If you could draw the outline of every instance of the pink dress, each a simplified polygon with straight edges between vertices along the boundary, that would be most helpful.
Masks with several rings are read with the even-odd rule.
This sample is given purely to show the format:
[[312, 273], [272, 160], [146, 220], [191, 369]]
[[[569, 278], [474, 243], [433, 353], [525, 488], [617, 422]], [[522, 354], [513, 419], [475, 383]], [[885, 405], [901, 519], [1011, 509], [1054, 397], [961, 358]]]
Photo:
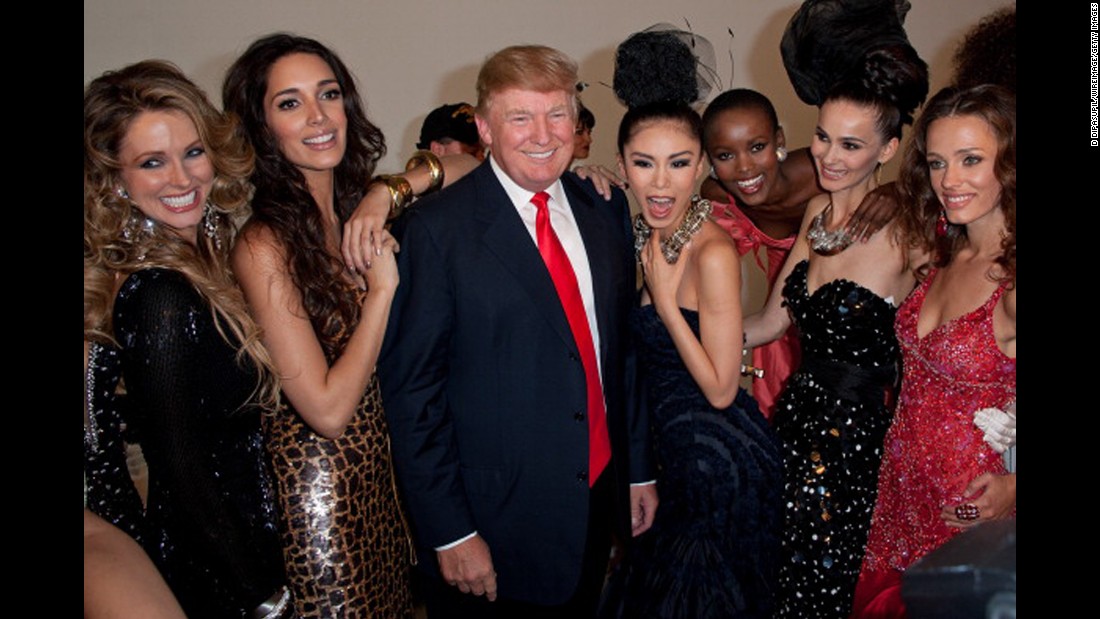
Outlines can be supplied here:
[[963, 492], [971, 481], [983, 473], [1006, 474], [1002, 457], [984, 442], [982, 432], [973, 424], [974, 411], [988, 407], [1002, 407], [1016, 398], [1016, 360], [1000, 352], [993, 333], [993, 311], [1007, 288], [1003, 283], [982, 306], [919, 337], [917, 333], [918, 317], [928, 289], [935, 277], [935, 270], [899, 307], [895, 326], [903, 357], [903, 376], [898, 408], [885, 440], [877, 500], [856, 597], [855, 616], [902, 616], [900, 600], [900, 573], [962, 530], [948, 527], [940, 517], [942, 506], [965, 502]]
[[[769, 296], [795, 240], [794, 236], [777, 240], [763, 234], [736, 205], [732, 195], [728, 195], [728, 204], [712, 202], [712, 215], [715, 221], [728, 232], [735, 242], [740, 255], [744, 256], [751, 251], [761, 269], [767, 274]], [[792, 325], [786, 333], [775, 341], [753, 349], [753, 366], [764, 370], [764, 377], [753, 379], [752, 392], [766, 418], [770, 419], [776, 402], [791, 374], [798, 368], [800, 361], [800, 350], [796, 328]], [[760, 247], [765, 249], [767, 260], [766, 267], [760, 256]]]

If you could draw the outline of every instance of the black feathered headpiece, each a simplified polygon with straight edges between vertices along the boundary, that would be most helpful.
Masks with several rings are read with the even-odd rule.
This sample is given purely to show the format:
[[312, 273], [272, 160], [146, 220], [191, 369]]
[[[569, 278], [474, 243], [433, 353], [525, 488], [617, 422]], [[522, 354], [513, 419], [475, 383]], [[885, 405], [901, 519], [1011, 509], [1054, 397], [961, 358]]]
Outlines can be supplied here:
[[630, 109], [653, 103], [673, 102], [691, 105], [705, 98], [710, 92], [710, 76], [714, 74], [714, 52], [709, 40], [696, 34], [674, 28], [667, 24], [658, 24], [628, 37], [617, 49], [613, 88], [620, 101]]
[[911, 46], [902, 24], [910, 6], [909, 0], [806, 0], [788, 23], [780, 45], [783, 62], [793, 86], [801, 101], [819, 107], [835, 84], [858, 78], [855, 74], [863, 71], [866, 57], [874, 50], [894, 46]]

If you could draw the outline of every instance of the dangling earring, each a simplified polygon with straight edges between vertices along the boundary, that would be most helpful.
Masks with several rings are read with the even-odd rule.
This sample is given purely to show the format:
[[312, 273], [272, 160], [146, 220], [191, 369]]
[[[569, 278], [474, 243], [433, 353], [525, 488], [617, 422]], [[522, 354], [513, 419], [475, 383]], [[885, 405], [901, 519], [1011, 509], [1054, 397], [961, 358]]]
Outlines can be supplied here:
[[[133, 245], [145, 245], [145, 241], [154, 234], [155, 221], [138, 212], [133, 212], [122, 230], [122, 238]], [[144, 248], [135, 257], [138, 262], [144, 262], [146, 255]]]
[[776, 148], [776, 154], [777, 158], [780, 163], [785, 162], [788, 156], [787, 148], [780, 146]]
[[131, 242], [136, 242], [145, 237], [152, 235], [155, 224], [153, 220], [139, 213], [132, 213], [129, 219], [123, 229], [122, 234], [124, 239]]
[[126, 190], [122, 187], [117, 187], [115, 191], [119, 198], [125, 200], [129, 200], [130, 196]]
[[709, 175], [713, 180], [718, 181], [719, 179], [717, 175], [716, 171], [713, 165], [710, 165]]
[[943, 237], [947, 235], [948, 227], [948, 221], [946, 217], [946, 210], [942, 208], [936, 222], [935, 233], [937, 237]]
[[881, 177], [883, 165], [880, 161], [876, 165], [875, 171], [874, 173], [876, 186], [881, 186], [882, 182]]
[[203, 222], [203, 230], [205, 235], [214, 242], [216, 248], [220, 250], [222, 246], [218, 234], [218, 226], [217, 211], [211, 203], [207, 201], [204, 207]]

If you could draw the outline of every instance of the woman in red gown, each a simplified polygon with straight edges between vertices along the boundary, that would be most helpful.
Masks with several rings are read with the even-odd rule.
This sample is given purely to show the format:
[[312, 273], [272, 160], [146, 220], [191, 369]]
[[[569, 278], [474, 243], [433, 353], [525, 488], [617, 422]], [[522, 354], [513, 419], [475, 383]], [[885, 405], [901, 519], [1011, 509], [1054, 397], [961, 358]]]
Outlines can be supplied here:
[[965, 89], [945, 88], [928, 103], [907, 151], [900, 182], [904, 209], [916, 237], [909, 240], [934, 249], [933, 268], [897, 312], [896, 329], [904, 364], [901, 395], [895, 418], [886, 438], [876, 506], [854, 607], [856, 617], [905, 617], [900, 595], [901, 575], [909, 566], [966, 528], [988, 520], [1015, 517], [1015, 474], [1006, 472], [1001, 455], [983, 439], [983, 431], [975, 423], [976, 410], [1005, 407], [1015, 401], [1016, 383], [1016, 180], [1015, 97], [1000, 87], [988, 85]]

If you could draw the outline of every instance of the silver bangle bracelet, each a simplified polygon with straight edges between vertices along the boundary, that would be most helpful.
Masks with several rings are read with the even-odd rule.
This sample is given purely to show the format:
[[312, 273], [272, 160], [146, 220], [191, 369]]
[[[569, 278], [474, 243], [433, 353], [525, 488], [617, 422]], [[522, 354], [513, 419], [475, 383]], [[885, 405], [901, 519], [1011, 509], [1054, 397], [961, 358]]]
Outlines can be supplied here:
[[290, 603], [291, 598], [289, 589], [284, 585], [262, 603], [253, 610], [252, 615], [253, 619], [276, 619], [282, 616]]

